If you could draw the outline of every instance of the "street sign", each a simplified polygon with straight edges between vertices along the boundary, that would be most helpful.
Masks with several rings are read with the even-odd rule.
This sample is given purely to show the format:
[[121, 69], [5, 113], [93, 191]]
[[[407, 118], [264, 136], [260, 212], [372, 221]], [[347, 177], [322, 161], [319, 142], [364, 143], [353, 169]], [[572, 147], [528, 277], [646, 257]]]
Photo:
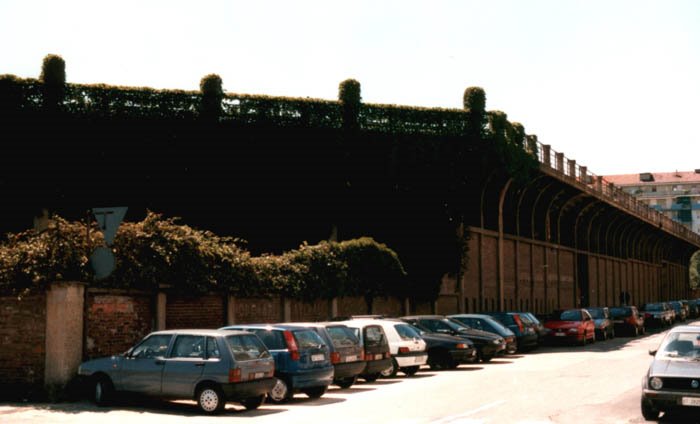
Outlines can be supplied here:
[[105, 242], [108, 246], [112, 244], [118, 228], [124, 217], [128, 207], [104, 207], [102, 208], [93, 208], [92, 210], [100, 229], [103, 233]]
[[105, 278], [111, 274], [115, 268], [115, 258], [111, 249], [107, 247], [99, 247], [94, 250], [89, 259], [92, 267], [95, 273], [95, 279], [99, 280]]

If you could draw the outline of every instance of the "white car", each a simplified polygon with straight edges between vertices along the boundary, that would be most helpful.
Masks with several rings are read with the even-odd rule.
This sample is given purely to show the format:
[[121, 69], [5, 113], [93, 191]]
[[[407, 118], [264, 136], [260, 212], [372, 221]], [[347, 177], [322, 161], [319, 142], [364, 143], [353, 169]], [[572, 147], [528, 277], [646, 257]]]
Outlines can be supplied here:
[[[388, 340], [392, 359], [390, 367], [381, 372], [382, 377], [392, 377], [396, 375], [398, 371], [402, 371], [406, 376], [412, 376], [419, 370], [420, 366], [427, 363], [428, 355], [426, 348], [426, 343], [421, 337], [418, 331], [409, 324], [401, 320], [387, 319], [361, 319], [380, 325], [383, 329]], [[347, 324], [358, 321], [358, 319], [343, 322]]]

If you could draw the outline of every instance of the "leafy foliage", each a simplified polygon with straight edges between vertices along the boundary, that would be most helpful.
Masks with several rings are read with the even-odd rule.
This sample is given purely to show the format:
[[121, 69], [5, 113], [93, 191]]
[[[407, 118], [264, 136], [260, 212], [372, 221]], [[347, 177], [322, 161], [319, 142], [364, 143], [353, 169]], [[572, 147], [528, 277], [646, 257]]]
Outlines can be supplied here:
[[[178, 292], [194, 294], [210, 292], [226, 292], [249, 297], [280, 295], [305, 300], [353, 295], [405, 295], [403, 268], [395, 252], [370, 238], [340, 242], [323, 242], [317, 245], [304, 245], [280, 255], [263, 255], [255, 258], [242, 248], [242, 240], [217, 235], [177, 223], [177, 219], [150, 212], [143, 221], [135, 223], [126, 222], [120, 226], [113, 248], [117, 262], [115, 272], [105, 280], [94, 281], [88, 261], [85, 224], [55, 217], [53, 228], [37, 234], [33, 230], [10, 236], [7, 242], [0, 245], [0, 292], [20, 294], [43, 289], [53, 281], [81, 281], [96, 286], [154, 291], [163, 283]], [[92, 227], [90, 246], [102, 245], [102, 235]]]
[[44, 84], [52, 86], [62, 86], [66, 83], [65, 62], [61, 56], [50, 54], [45, 56], [43, 60], [42, 69], [40, 79]]

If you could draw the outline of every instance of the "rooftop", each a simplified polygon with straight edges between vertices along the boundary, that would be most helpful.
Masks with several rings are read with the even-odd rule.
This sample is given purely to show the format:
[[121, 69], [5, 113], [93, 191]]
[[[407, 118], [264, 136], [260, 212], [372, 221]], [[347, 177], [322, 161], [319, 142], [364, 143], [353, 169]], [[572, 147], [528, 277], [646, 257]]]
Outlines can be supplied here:
[[665, 184], [688, 183], [700, 183], [700, 169], [692, 171], [679, 171], [671, 172], [649, 173], [610, 175], [604, 176], [605, 180], [618, 186], [648, 184]]

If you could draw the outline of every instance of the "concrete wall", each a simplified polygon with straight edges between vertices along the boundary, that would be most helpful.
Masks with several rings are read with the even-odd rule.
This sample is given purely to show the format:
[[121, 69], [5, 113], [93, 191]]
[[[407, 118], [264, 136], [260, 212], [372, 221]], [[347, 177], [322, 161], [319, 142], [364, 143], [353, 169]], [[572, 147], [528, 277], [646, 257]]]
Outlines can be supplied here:
[[46, 354], [44, 378], [44, 383], [51, 391], [55, 389], [60, 390], [74, 377], [83, 357], [83, 317], [84, 295], [85, 285], [78, 283], [53, 283], [46, 294]]

